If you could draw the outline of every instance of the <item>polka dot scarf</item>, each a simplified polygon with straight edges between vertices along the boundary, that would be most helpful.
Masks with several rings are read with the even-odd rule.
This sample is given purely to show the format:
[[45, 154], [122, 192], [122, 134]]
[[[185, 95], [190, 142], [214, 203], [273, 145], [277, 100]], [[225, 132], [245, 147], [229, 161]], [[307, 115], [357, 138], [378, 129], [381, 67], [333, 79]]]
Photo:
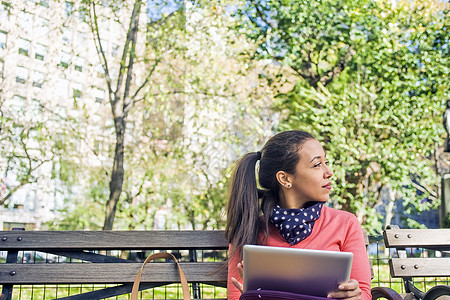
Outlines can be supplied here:
[[284, 238], [290, 245], [294, 245], [308, 237], [311, 233], [315, 222], [320, 216], [321, 210], [324, 204], [320, 202], [308, 207], [297, 209], [282, 209], [278, 204], [273, 210], [270, 220], [279, 231]]

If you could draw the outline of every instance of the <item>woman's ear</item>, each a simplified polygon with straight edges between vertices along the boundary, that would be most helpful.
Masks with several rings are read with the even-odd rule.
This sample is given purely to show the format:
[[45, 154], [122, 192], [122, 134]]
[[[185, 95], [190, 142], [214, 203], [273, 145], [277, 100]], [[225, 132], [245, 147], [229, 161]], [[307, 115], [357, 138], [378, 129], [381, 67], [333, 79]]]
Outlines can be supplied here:
[[279, 171], [276, 173], [276, 177], [279, 184], [283, 187], [288, 189], [292, 187], [292, 183], [291, 176], [287, 173], [284, 171]]

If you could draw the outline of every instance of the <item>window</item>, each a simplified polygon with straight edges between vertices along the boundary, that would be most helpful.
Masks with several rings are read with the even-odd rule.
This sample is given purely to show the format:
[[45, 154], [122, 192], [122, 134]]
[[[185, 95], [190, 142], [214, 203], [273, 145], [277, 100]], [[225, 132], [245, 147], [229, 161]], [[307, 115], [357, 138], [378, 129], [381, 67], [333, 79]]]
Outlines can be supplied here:
[[60, 60], [60, 64], [58, 65], [65, 69], [67, 69], [69, 67], [70, 59], [70, 53], [63, 51], [61, 51]]
[[62, 39], [65, 44], [70, 45], [72, 41], [72, 29], [67, 27], [63, 27], [62, 34]]
[[82, 32], [77, 32], [77, 45], [79, 48], [83, 48], [84, 49], [86, 45], [86, 34]]
[[88, 14], [88, 10], [84, 7], [80, 7], [78, 14], [78, 17], [81, 22], [86, 22]]
[[83, 71], [84, 59], [84, 58], [78, 56], [76, 57], [75, 58], [75, 70], [81, 72]]
[[69, 17], [72, 15], [74, 8], [74, 4], [75, 3], [71, 2], [66, 1], [65, 4], [65, 15]]
[[49, 20], [41, 17], [38, 17], [36, 27], [36, 33], [37, 37], [41, 39], [43, 38], [47, 38], [47, 37], [49, 33]]
[[41, 0], [39, 1], [39, 5], [40, 5], [46, 8], [49, 8], [49, 0]]
[[25, 111], [26, 102], [26, 98], [22, 96], [18, 95], [14, 95], [12, 100], [13, 100], [11, 105], [10, 107], [12, 112], [18, 115], [23, 115]]
[[23, 223], [7, 222], [3, 222], [3, 230], [5, 231], [9, 231], [13, 229], [14, 228], [25, 228], [26, 231], [31, 231], [35, 229], [36, 228], [36, 224], [32, 223]]
[[40, 44], [36, 44], [35, 49], [35, 59], [42, 60], [42, 61], [44, 60], [47, 53], [47, 46]]
[[42, 106], [39, 100], [37, 99], [32, 99], [31, 104], [31, 111], [33, 115], [37, 117], [41, 116], [42, 112]]
[[[32, 99], [30, 104], [29, 111], [29, 112], [31, 116], [30, 120], [34, 122], [39, 122], [41, 119], [42, 121], [42, 113], [43, 107], [41, 104], [40, 100], [36, 99]], [[30, 134], [31, 136], [31, 131]]]
[[7, 36], [6, 32], [0, 31], [0, 47], [1, 49], [5, 49], [6, 48], [6, 44]]
[[56, 96], [63, 98], [67, 98], [68, 96], [68, 80], [63, 78], [58, 78], [55, 88], [55, 92]]
[[31, 43], [30, 41], [25, 39], [19, 38], [18, 41], [19, 49], [18, 53], [26, 56], [29, 56], [30, 47]]
[[81, 98], [82, 94], [82, 84], [77, 82], [75, 82], [72, 84], [73, 96], [75, 98]]
[[21, 84], [25, 84], [27, 80], [28, 76], [28, 69], [23, 67], [18, 66], [17, 68], [16, 66], [16, 82]]
[[[108, 42], [102, 39], [100, 41], [102, 48], [102, 49], [106, 56], [107, 54], [108, 56]], [[100, 54], [100, 47], [98, 50]]]
[[94, 94], [95, 100], [97, 103], [102, 103], [104, 99], [104, 94], [105, 94], [104, 90], [97, 88], [94, 90]]
[[98, 76], [101, 77], [105, 74], [105, 72], [102, 64], [97, 64], [96, 69], [97, 73], [98, 71]]
[[5, 3], [0, 3], [0, 24], [6, 24], [8, 22], [10, 13], [10, 5]]
[[113, 43], [111, 52], [112, 56], [117, 57], [119, 49], [119, 45], [115, 44], [114, 45]]
[[35, 87], [42, 88], [42, 86], [44, 82], [44, 74], [40, 72], [36, 71], [33, 71], [31, 76], [32, 84]]
[[21, 11], [19, 14], [19, 25], [25, 34], [30, 34], [33, 28], [33, 14], [27, 12]]

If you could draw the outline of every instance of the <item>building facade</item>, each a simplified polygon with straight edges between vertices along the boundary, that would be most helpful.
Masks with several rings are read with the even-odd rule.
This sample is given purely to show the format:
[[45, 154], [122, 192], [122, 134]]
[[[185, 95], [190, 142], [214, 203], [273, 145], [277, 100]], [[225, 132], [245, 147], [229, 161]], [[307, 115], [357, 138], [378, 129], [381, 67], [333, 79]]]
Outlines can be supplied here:
[[[65, 137], [70, 130], [76, 131], [77, 120], [84, 117], [94, 130], [84, 141], [74, 139], [72, 147], [79, 151], [81, 159], [90, 159], [89, 154], [101, 145], [101, 126], [94, 126], [103, 121], [110, 110], [107, 100], [107, 93], [103, 70], [88, 21], [88, 9], [80, 6], [81, 1], [21, 0], [19, 1], [3, 1], [0, 5], [0, 106], [2, 121], [0, 167], [1, 186], [0, 191], [0, 199], [13, 188], [21, 185], [26, 178], [27, 182], [10, 197], [0, 208], [0, 228], [7, 230], [13, 227], [24, 227], [30, 229], [39, 229], [42, 223], [55, 217], [58, 211], [63, 208], [67, 192], [55, 176], [60, 166], [56, 155], [58, 136]], [[108, 60], [113, 62], [119, 60], [124, 30], [106, 6], [98, 6], [101, 16], [98, 21], [101, 32], [101, 43]], [[66, 124], [73, 119], [73, 128], [62, 128], [62, 123]], [[89, 112], [88, 116], [81, 116], [80, 111]], [[119, 71], [113, 68], [109, 71], [113, 74]]]

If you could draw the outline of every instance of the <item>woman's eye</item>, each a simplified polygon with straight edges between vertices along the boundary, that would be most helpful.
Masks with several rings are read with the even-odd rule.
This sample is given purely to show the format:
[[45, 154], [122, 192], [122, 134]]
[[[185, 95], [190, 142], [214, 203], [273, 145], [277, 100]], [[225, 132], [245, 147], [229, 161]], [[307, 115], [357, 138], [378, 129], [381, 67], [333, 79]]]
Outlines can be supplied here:
[[321, 165], [321, 163], [318, 163], [313, 166], [315, 167], [320, 167]]

